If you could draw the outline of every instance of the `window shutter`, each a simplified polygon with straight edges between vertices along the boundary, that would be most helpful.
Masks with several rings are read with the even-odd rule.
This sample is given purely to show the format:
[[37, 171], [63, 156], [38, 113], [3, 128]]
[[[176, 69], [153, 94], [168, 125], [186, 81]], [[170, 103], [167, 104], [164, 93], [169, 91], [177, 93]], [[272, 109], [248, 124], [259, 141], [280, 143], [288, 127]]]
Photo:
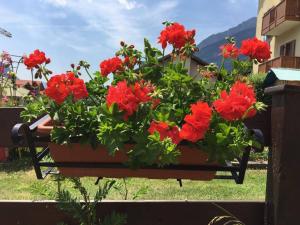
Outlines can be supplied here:
[[281, 45], [280, 48], [280, 56], [284, 56], [285, 54], [285, 45]]
[[289, 43], [291, 43], [290, 56], [295, 56], [296, 41], [297, 40], [294, 40]]

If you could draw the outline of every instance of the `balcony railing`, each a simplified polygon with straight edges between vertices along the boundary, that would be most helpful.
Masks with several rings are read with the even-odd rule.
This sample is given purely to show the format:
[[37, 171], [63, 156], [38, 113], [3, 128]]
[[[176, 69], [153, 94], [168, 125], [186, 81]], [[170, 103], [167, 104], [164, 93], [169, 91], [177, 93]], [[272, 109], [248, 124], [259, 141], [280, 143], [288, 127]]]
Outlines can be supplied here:
[[267, 11], [263, 17], [262, 24], [262, 35], [279, 35], [296, 25], [300, 23], [300, 0], [283, 0], [277, 5], [272, 8], [268, 11]]
[[300, 57], [282, 56], [281, 57], [275, 58], [259, 65], [259, 72], [260, 72], [264, 73], [269, 71], [271, 67], [272, 68], [291, 68], [300, 69]]

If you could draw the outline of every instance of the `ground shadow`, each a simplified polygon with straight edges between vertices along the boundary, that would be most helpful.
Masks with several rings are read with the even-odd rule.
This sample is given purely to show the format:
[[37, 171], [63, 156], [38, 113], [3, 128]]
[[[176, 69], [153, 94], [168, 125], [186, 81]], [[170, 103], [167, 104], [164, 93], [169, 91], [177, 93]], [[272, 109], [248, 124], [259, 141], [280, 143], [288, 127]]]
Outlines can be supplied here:
[[11, 160], [6, 162], [0, 163], [0, 172], [4, 172], [8, 173], [22, 171], [27, 171], [32, 169], [32, 161], [30, 157], [22, 157], [22, 158], [14, 160]]

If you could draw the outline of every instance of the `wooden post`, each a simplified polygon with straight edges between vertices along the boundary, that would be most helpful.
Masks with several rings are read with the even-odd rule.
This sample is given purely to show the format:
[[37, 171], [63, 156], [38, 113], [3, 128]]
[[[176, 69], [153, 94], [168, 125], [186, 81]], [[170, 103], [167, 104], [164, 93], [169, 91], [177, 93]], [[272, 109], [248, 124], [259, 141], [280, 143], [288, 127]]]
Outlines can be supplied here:
[[272, 96], [272, 147], [270, 153], [267, 182], [266, 206], [265, 215], [265, 225], [300, 225], [300, 208], [299, 204], [300, 200], [300, 150], [299, 146], [300, 142], [300, 86], [286, 85], [280, 85], [266, 89], [266, 93], [271, 94]]

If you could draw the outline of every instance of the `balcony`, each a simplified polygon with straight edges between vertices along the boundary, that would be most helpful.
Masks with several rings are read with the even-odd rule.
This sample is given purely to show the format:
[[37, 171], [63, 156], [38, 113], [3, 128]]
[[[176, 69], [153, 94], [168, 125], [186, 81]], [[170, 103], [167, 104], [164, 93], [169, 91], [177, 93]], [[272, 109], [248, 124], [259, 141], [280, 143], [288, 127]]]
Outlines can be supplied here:
[[300, 24], [300, 0], [283, 0], [277, 5], [272, 8], [267, 12], [265, 14], [263, 17], [262, 24], [262, 35], [278, 36], [287, 31]]
[[258, 71], [262, 73], [265, 73], [269, 71], [271, 67], [272, 68], [289, 68], [300, 69], [300, 57], [282, 56], [280, 57], [278, 57], [263, 63], [259, 65], [259, 67]]

